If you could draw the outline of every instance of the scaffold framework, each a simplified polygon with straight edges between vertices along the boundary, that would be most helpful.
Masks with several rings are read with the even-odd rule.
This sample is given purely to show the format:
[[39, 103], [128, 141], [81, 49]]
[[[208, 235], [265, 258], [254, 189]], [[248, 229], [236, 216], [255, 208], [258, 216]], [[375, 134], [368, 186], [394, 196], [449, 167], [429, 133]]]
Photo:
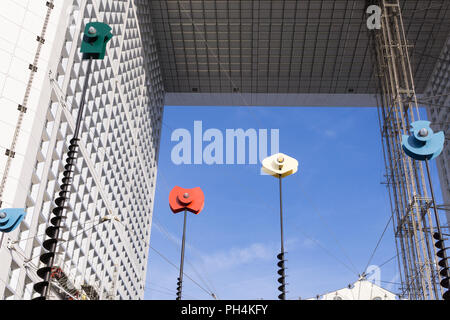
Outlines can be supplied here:
[[440, 284], [442, 280], [438, 265], [437, 251], [433, 243], [433, 232], [440, 230], [439, 213], [428, 182], [431, 178], [428, 170], [424, 170], [424, 163], [410, 158], [403, 152], [401, 144], [402, 135], [409, 135], [409, 129], [410, 123], [420, 119], [419, 105], [415, 89], [413, 73], [410, 58], [410, 51], [412, 44], [407, 41], [399, 0], [381, 0], [370, 2], [382, 8], [381, 28], [372, 33], [372, 38], [375, 62], [378, 67], [376, 74], [379, 84], [379, 114], [380, 126], [386, 169], [387, 182], [392, 211], [392, 218], [398, 255], [398, 264], [402, 285], [401, 289], [403, 298], [416, 300], [441, 299], [444, 291]]

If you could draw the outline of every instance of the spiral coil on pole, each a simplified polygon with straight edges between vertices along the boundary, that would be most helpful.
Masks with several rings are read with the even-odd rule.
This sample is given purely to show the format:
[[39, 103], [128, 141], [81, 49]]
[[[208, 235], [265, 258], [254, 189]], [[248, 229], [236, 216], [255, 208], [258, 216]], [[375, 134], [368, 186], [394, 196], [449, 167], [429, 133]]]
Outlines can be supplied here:
[[442, 296], [444, 300], [450, 300], [450, 270], [448, 262], [448, 258], [446, 253], [447, 247], [446, 249], [443, 236], [441, 232], [435, 232], [432, 237], [436, 240], [435, 245], [436, 248], [439, 249], [436, 254], [440, 259], [438, 262], [439, 267], [441, 267], [440, 274], [442, 277], [440, 283], [443, 288], [447, 289]]
[[44, 280], [37, 283], [32, 288], [42, 296], [34, 298], [38, 300], [46, 300], [49, 292], [49, 287], [56, 249], [59, 239], [59, 234], [62, 220], [65, 219], [64, 213], [64, 209], [67, 209], [66, 204], [70, 197], [70, 191], [72, 184], [76, 161], [78, 156], [79, 146], [78, 142], [81, 140], [78, 137], [80, 132], [85, 102], [92, 66], [93, 58], [90, 57], [86, 73], [81, 100], [74, 131], [73, 137], [70, 141], [69, 150], [67, 154], [66, 164], [64, 168], [62, 183], [60, 187], [59, 197], [55, 199], [56, 207], [52, 210], [53, 216], [50, 221], [51, 225], [46, 230], [46, 234], [50, 239], [43, 241], [43, 247], [48, 251], [40, 256], [40, 261], [44, 263], [45, 267], [38, 269], [37, 274]]
[[61, 226], [62, 221], [66, 218], [63, 214], [70, 196], [70, 190], [73, 180], [73, 176], [75, 168], [76, 160], [78, 156], [79, 146], [78, 144], [79, 138], [74, 138], [70, 140], [68, 156], [66, 160], [65, 170], [63, 173], [62, 183], [60, 187], [59, 197], [55, 199], [56, 207], [52, 210], [53, 216], [50, 221], [51, 225], [46, 229], [45, 233], [50, 238], [43, 242], [43, 247], [48, 251], [40, 256], [40, 261], [46, 265], [38, 270], [36, 274], [44, 280], [34, 285], [34, 290], [42, 295], [34, 299], [45, 300], [48, 293], [49, 285], [58, 243]]
[[278, 290], [282, 293], [277, 297], [281, 300], [286, 300], [286, 288], [285, 277], [286, 279], [285, 270], [285, 261], [286, 261], [284, 256], [285, 254], [286, 253], [282, 252], [281, 253], [277, 255], [277, 257], [279, 261], [276, 265], [280, 268], [277, 272], [280, 276], [277, 281], [281, 284], [279, 285]]
[[181, 300], [182, 292], [182, 281], [178, 276], [177, 281], [178, 279], [177, 284], [177, 295], [176, 300]]

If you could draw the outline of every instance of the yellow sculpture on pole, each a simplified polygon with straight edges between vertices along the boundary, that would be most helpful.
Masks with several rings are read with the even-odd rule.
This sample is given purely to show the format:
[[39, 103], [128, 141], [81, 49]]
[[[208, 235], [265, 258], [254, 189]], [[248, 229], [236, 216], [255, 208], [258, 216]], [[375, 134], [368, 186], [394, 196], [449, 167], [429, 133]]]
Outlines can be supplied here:
[[282, 178], [286, 177], [295, 173], [298, 169], [298, 161], [293, 158], [281, 153], [272, 155], [266, 158], [262, 161], [262, 171], [279, 179], [280, 208], [280, 224], [281, 246], [281, 252], [277, 256], [278, 261], [277, 265], [280, 269], [276, 272], [281, 276], [277, 279], [280, 285], [277, 289], [282, 293], [277, 297], [281, 300], [286, 300], [285, 263], [286, 262], [285, 255], [284, 246], [283, 223], [282, 196]]
[[266, 158], [262, 161], [262, 171], [277, 178], [281, 177], [282, 178], [293, 174], [297, 172], [298, 168], [298, 162], [297, 160], [282, 153], [278, 153], [273, 155]]

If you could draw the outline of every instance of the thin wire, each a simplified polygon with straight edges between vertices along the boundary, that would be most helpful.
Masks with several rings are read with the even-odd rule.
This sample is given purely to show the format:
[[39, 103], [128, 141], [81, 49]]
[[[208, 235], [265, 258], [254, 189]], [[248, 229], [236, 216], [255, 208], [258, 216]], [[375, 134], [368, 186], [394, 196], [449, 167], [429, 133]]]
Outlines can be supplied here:
[[[71, 103], [67, 101], [61, 101], [63, 100], [59, 101], [58, 102], [61, 108], [65, 110], [71, 115], [74, 109]], [[53, 89], [57, 94], [58, 95], [62, 95], [63, 93], [62, 89], [59, 86], [56, 80], [56, 79], [50, 77], [50, 81], [53, 85]], [[97, 172], [93, 171], [91, 171], [91, 172], [95, 179], [95, 177], [97, 177], [98, 183], [96, 182], [97, 186], [99, 186], [101, 191], [102, 190], [100, 181], [97, 176]], [[103, 201], [104, 201], [108, 208], [109, 213], [110, 212], [109, 207], [110, 209], [108, 198], [101, 193]], [[129, 237], [130, 241], [126, 243], [128, 243], [129, 244], [134, 241], [131, 233], [129, 233]], [[119, 167], [119, 171], [122, 176], [125, 176], [124, 172]], [[104, 155], [107, 159], [111, 159], [110, 158], [105, 151]], [[136, 272], [134, 264], [131, 264], [131, 268]], [[98, 148], [98, 152], [102, 149], [106, 149], [105, 145], [104, 147]], [[146, 177], [144, 177], [144, 179], [147, 184], [148, 185]], [[134, 140], [136, 140], [134, 135], [132, 134]], [[128, 249], [129, 249], [131, 253], [132, 251], [129, 246]], [[139, 160], [140, 162], [140, 157]]]
[[[42, 233], [44, 234], [41, 234], [25, 238], [18, 240], [12, 241], [11, 244], [16, 244], [21, 242], [24, 241], [36, 238], [41, 237], [46, 235], [46, 233]], [[77, 225], [67, 230], [65, 230], [71, 232], [72, 230], [72, 229], [80, 227]], [[84, 223], [85, 226], [88, 223], [93, 223], [96, 221], [89, 221]]]
[[319, 241], [315, 239], [310, 237], [299, 228], [298, 227], [298, 231], [306, 238], [314, 242], [327, 253], [337, 261], [343, 265], [345, 267], [353, 274], [357, 275], [358, 277], [358, 274], [342, 261], [335, 256], [330, 252], [323, 246], [321, 245]]
[[366, 266], [363, 271], [364, 273], [367, 269], [375, 253], [378, 248], [380, 243], [383, 238], [386, 231], [391, 221], [392, 217], [392, 215], [391, 215], [380, 237], [376, 245], [376, 246], [372, 252], [372, 253]]
[[[73, 104], [68, 101], [59, 101], [59, 103], [63, 109], [67, 110], [69, 114], [73, 114], [72, 113], [74, 109], [72, 105]], [[63, 95], [63, 91], [62, 90], [59, 86], [56, 80], [56, 79], [50, 77], [50, 81], [54, 86], [53, 88], [58, 95]], [[134, 241], [132, 236], [133, 235], [129, 233], [130, 237], [130, 243]], [[144, 179], [147, 184], [147, 186], [151, 186], [150, 185], [147, 180], [147, 177], [144, 177]], [[119, 170], [121, 175], [125, 177], [125, 173], [121, 170]], [[132, 133], [133, 139], [133, 140], [137, 141], [137, 136], [133, 135]], [[104, 147], [98, 148], [98, 151], [102, 149], [106, 149], [106, 146], [102, 146]], [[96, 176], [96, 172], [90, 172], [95, 176]], [[107, 203], [107, 199], [103, 197], [105, 202], [106, 203]], [[105, 152], [105, 156], [109, 159], [109, 157]], [[161, 117], [161, 121], [163, 125], [166, 124], [162, 121]], [[142, 162], [140, 158], [138, 157], [139, 158], [139, 162]], [[134, 269], [134, 265], [131, 265], [133, 269]], [[132, 251], [131, 248], [130, 251]], [[121, 169], [123, 168], [118, 168]]]
[[378, 267], [380, 268], [389, 262], [393, 260], [398, 257], [399, 254], [396, 255], [384, 262], [380, 265]]
[[[185, 13], [192, 24], [193, 28], [197, 31], [197, 35], [201, 35], [200, 38], [203, 42], [205, 45], [209, 54], [210, 55], [216, 59], [219, 66], [219, 72], [223, 73], [228, 79], [231, 84], [233, 88], [239, 88], [234, 82], [231, 77], [230, 73], [225, 70], [229, 68], [227, 68], [223, 67], [223, 63], [220, 60], [218, 54], [216, 55], [211, 49], [207, 41], [203, 35], [201, 31], [195, 24], [192, 16], [184, 6], [182, 2], [183, 1], [177, 1], [179, 5], [180, 13]], [[238, 90], [237, 94], [238, 94], [246, 106], [251, 107], [251, 106], [244, 97], [241, 92], [241, 90]], [[252, 113], [252, 115], [256, 121], [260, 123], [259, 119], [255, 117], [255, 113]]]
[[[178, 270], [180, 268], [173, 263], [161, 253], [150, 245], [149, 247], [159, 255], [167, 262], [171, 265]], [[194, 280], [188, 275], [184, 272], [182, 273], [193, 282], [200, 288], [210, 296], [214, 295], [212, 294], [214, 293], [210, 292], [204, 288]]]
[[[411, 12], [425, 11], [431, 9], [436, 9], [440, 8], [445, 4], [440, 4], [442, 5], [436, 5], [434, 6], [432, 5], [426, 8], [423, 8], [411, 10]], [[409, 16], [408, 18], [410, 18]], [[413, 19], [412, 17], [411, 19]]]
[[450, 105], [448, 105], [436, 104], [427, 102], [420, 99], [418, 99], [419, 104], [421, 104], [427, 106], [431, 106], [439, 108], [450, 108]]
[[[205, 279], [202, 277], [200, 273], [188, 259], [186, 259], [187, 264], [189, 264], [189, 265], [197, 275], [201, 281], [207, 288], [210, 291], [215, 293], [216, 297], [218, 297], [217, 291], [211, 280], [210, 280], [206, 270], [204, 269], [206, 276], [205, 274]], [[163, 235], [174, 244], [177, 249], [180, 243], [172, 236], [162, 224], [156, 216], [152, 218], [155, 219], [157, 223], [155, 224], [160, 230], [164, 232]], [[167, 182], [165, 177], [161, 171], [159, 170], [158, 172], [163, 180], [163, 182], [167, 188], [168, 192], [169, 191], [171, 190], [168, 183]], [[187, 240], [186, 242], [187, 246], [193, 248], [193, 247]], [[209, 281], [209, 286], [208, 284]]]
[[[162, 290], [162, 289], [174, 296], [176, 295], [176, 291], [174, 290], [158, 284], [156, 284], [150, 281], [147, 281], [146, 284], [146, 289], [153, 290], [155, 290], [151, 287], [156, 287], [157, 290]], [[183, 287], [183, 296], [192, 299], [197, 299], [197, 298], [185, 293], [185, 289]]]
[[[167, 230], [165, 230], [164, 229], [160, 222], [155, 224], [160, 230], [164, 230], [164, 232], [163, 235], [174, 244], [177, 249], [179, 244], [177, 240], [173, 238]], [[215, 292], [217, 290], [211, 290], [211, 288], [194, 266], [190, 261], [185, 258], [186, 261], [193, 270], [197, 275], [201, 281], [211, 292]], [[188, 243], [190, 242], [187, 242], [187, 246], [190, 247], [192, 247], [193, 246]]]
[[[164, 291], [157, 288], [146, 287], [144, 290], [144, 291], [151, 290], [160, 293], [172, 296], [174, 293]], [[200, 300], [190, 295], [183, 293], [183, 296], [187, 297], [190, 300]]]
[[[173, 263], [161, 253], [152, 246], [149, 243], [149, 248], [156, 252], [159, 255], [167, 262], [173, 266], [178, 270], [180, 268]], [[211, 296], [215, 296], [213, 292], [210, 292], [199, 284], [188, 275], [184, 272], [183, 271], [183, 275], [184, 275], [197, 285], [200, 288]], [[128, 226], [121, 222], [122, 221], [117, 221], [126, 229], [129, 230]], [[145, 240], [138, 237], [137, 236], [137, 240], [147, 243], [146, 242]]]
[[353, 269], [356, 274], [358, 273], [356, 267], [353, 263], [351, 259], [347, 254], [347, 253], [334, 233], [331, 228], [326, 222], [326, 221], [321, 214], [320, 214], [318, 209], [314, 202], [309, 198], [304, 190], [301, 185], [298, 185], [300, 190], [301, 190], [307, 200], [315, 207], [313, 211], [320, 219], [323, 224], [327, 227], [334, 240], [338, 245], [344, 254], [345, 257], [347, 258], [351, 265], [354, 269]]
[[177, 293], [176, 292], [175, 290], [168, 288], [164, 286], [162, 286], [158, 284], [156, 284], [150, 281], [147, 281], [146, 284], [148, 286], [155, 286], [161, 288], [159, 289], [163, 289], [173, 294]]
[[[197, 275], [200, 279], [201, 281], [210, 292], [214, 292], [215, 290], [213, 291], [203, 279], [200, 274], [192, 264], [187, 260], [185, 261], [191, 266], [193, 270]], [[167, 238], [168, 239], [175, 244], [176, 244], [176, 248], [178, 246], [178, 242], [170, 236], [170, 232], [169, 234], [166, 229], [165, 231], [161, 225], [155, 224], [160, 230], [164, 230], [165, 232], [166, 233], [163, 233]], [[153, 223], [155, 223], [154, 221]], [[217, 297], [217, 294], [216, 295]]]
[[[315, 239], [309, 236], [298, 226], [297, 225], [297, 230], [306, 238], [318, 244], [319, 247], [321, 248], [332, 257], [335, 259], [348, 269], [352, 273], [358, 275], [358, 273], [353, 270], [343, 262], [335, 256], [332, 254], [323, 246]], [[266, 207], [270, 208], [275, 211], [276, 209], [269, 203], [267, 203], [265, 198], [262, 198], [259, 194], [255, 192], [254, 194], [260, 199], [262, 200], [261, 203], [264, 203]], [[254, 189], [249, 189], [252, 190]]]
[[172, 296], [173, 294], [174, 296], [174, 293], [162, 291], [162, 290], [154, 288], [147, 287], [143, 290], [145, 291], [150, 290], [160, 293]]
[[[225, 73], [225, 68], [222, 67], [222, 64], [220, 60], [217, 55], [213, 53], [204, 37], [201, 37], [201, 39], [204, 43], [207, 49], [210, 53], [217, 61], [219, 65], [219, 69], [227, 76], [231, 84], [235, 87], [237, 87], [234, 83], [230, 76], [226, 71]], [[179, 8], [181, 8], [184, 10], [180, 10], [180, 13], [185, 13], [192, 24], [192, 25], [199, 35], [203, 33], [199, 30], [194, 22], [192, 17], [184, 6], [181, 1], [178, 1]], [[250, 106], [247, 102], [239, 90], [238, 93], [246, 105]]]
[[380, 282], [392, 284], [401, 285], [403, 284], [400, 283], [387, 281], [383, 280], [379, 280]]
[[[210, 280], [211, 288], [208, 284], [190, 261], [185, 258], [185, 260], [193, 270], [201, 281], [209, 291], [213, 292], [217, 292], [216, 291]], [[170, 233], [166, 230], [164, 228], [161, 224], [160, 222], [155, 223], [155, 221], [151, 222], [156, 225], [163, 235], [174, 244], [177, 249], [179, 244], [177, 240], [173, 238]], [[187, 246], [193, 247], [187, 242]], [[154, 219], [156, 218], [155, 216]]]
[[[330, 252], [316, 240], [313, 238], [309, 236], [297, 226], [298, 231], [306, 238], [318, 244], [318, 246], [322, 249], [329, 255], [348, 269], [351, 273], [357, 275], [355, 276], [359, 276], [358, 272], [356, 272], [346, 264], [343, 262]], [[258, 198], [259, 198], [261, 203], [265, 204], [265, 208], [266, 207], [274, 211], [274, 212], [278, 212], [278, 210], [273, 207], [272, 204], [267, 202], [267, 199], [263, 198], [260, 194], [253, 191], [253, 189], [248, 189], [246, 188], [247, 191], [252, 190], [254, 195]], [[239, 181], [237, 185], [241, 185], [241, 181], [240, 183]], [[232, 177], [234, 177], [233, 174]]]
[[419, 98], [422, 100], [434, 99], [437, 98], [445, 96], [449, 96], [450, 94], [450, 93], [444, 93], [446, 94], [442, 94], [433, 96], [426, 96]]
[[[64, 244], [69, 241], [71, 240], [75, 240], [75, 238], [81, 234], [90, 230], [105, 222], [106, 221], [102, 221], [98, 223], [87, 229], [84, 229], [76, 235], [72, 236], [69, 235], [69, 237], [66, 241], [66, 239], [62, 239], [57, 243], [55, 248], [57, 248], [60, 244]], [[40, 253], [38, 254], [26, 259], [27, 261], [25, 262], [29, 263], [36, 258], [40, 256], [41, 256], [42, 253]], [[17, 249], [16, 251], [18, 252]]]
[[450, 60], [446, 60], [432, 55], [426, 54], [424, 53], [425, 51], [421, 53], [419, 53], [415, 52], [414, 54], [427, 57], [432, 58], [436, 60], [448, 63], [450, 63]]

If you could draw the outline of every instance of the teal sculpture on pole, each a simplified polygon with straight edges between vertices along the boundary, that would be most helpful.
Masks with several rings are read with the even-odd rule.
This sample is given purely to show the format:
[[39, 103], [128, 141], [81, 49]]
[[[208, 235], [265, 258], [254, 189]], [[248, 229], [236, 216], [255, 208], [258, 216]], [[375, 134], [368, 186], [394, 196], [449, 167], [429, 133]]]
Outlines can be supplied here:
[[84, 32], [84, 37], [81, 46], [81, 51], [83, 54], [83, 59], [88, 59], [92, 57], [94, 59], [104, 59], [106, 51], [106, 46], [113, 36], [111, 32], [112, 28], [107, 24], [99, 22], [91, 22], [86, 25]]
[[439, 132], [435, 134], [430, 127], [430, 121], [418, 121], [411, 123], [412, 136], [403, 135], [402, 140], [402, 147], [405, 153], [413, 159], [425, 162], [432, 202], [431, 206], [434, 212], [436, 232], [433, 233], [433, 237], [436, 241], [435, 246], [438, 250], [436, 253], [436, 263], [440, 268], [439, 273], [441, 277], [440, 285], [444, 288], [442, 296], [443, 300], [450, 300], [450, 272], [450, 268], [446, 251], [450, 247], [446, 247], [444, 235], [442, 231], [439, 214], [437, 208], [428, 161], [439, 156], [443, 149], [445, 140], [444, 132]]
[[51, 276], [54, 265], [57, 247], [60, 240], [60, 231], [63, 226], [63, 221], [66, 217], [65, 214], [70, 198], [73, 180], [74, 179], [79, 150], [80, 134], [82, 127], [83, 119], [83, 115], [89, 83], [90, 76], [92, 72], [93, 59], [100, 60], [104, 59], [106, 52], [106, 46], [113, 36], [111, 32], [112, 28], [107, 24], [99, 22], [91, 22], [86, 25], [84, 32], [84, 36], [80, 50], [83, 55], [82, 60], [88, 60], [85, 78], [74, 131], [67, 153], [66, 164], [64, 168], [62, 183], [60, 185], [60, 191], [55, 201], [55, 206], [52, 211], [52, 217], [50, 220], [50, 224], [46, 229], [46, 234], [49, 238], [41, 244], [48, 251], [40, 255], [40, 260], [44, 265], [37, 270], [37, 274], [43, 281], [37, 282], [32, 288], [41, 295], [32, 299], [34, 300], [46, 300], [50, 291]]
[[25, 217], [26, 213], [24, 209], [8, 208], [10, 209], [0, 209], [0, 232], [8, 233], [16, 229], [23, 219]]
[[427, 160], [431, 160], [439, 156], [443, 149], [445, 138], [444, 132], [434, 133], [430, 126], [430, 121], [417, 121], [412, 123], [411, 124], [412, 132], [412, 136], [404, 135], [402, 137], [402, 147], [405, 153], [410, 157], [416, 160], [424, 161]]

